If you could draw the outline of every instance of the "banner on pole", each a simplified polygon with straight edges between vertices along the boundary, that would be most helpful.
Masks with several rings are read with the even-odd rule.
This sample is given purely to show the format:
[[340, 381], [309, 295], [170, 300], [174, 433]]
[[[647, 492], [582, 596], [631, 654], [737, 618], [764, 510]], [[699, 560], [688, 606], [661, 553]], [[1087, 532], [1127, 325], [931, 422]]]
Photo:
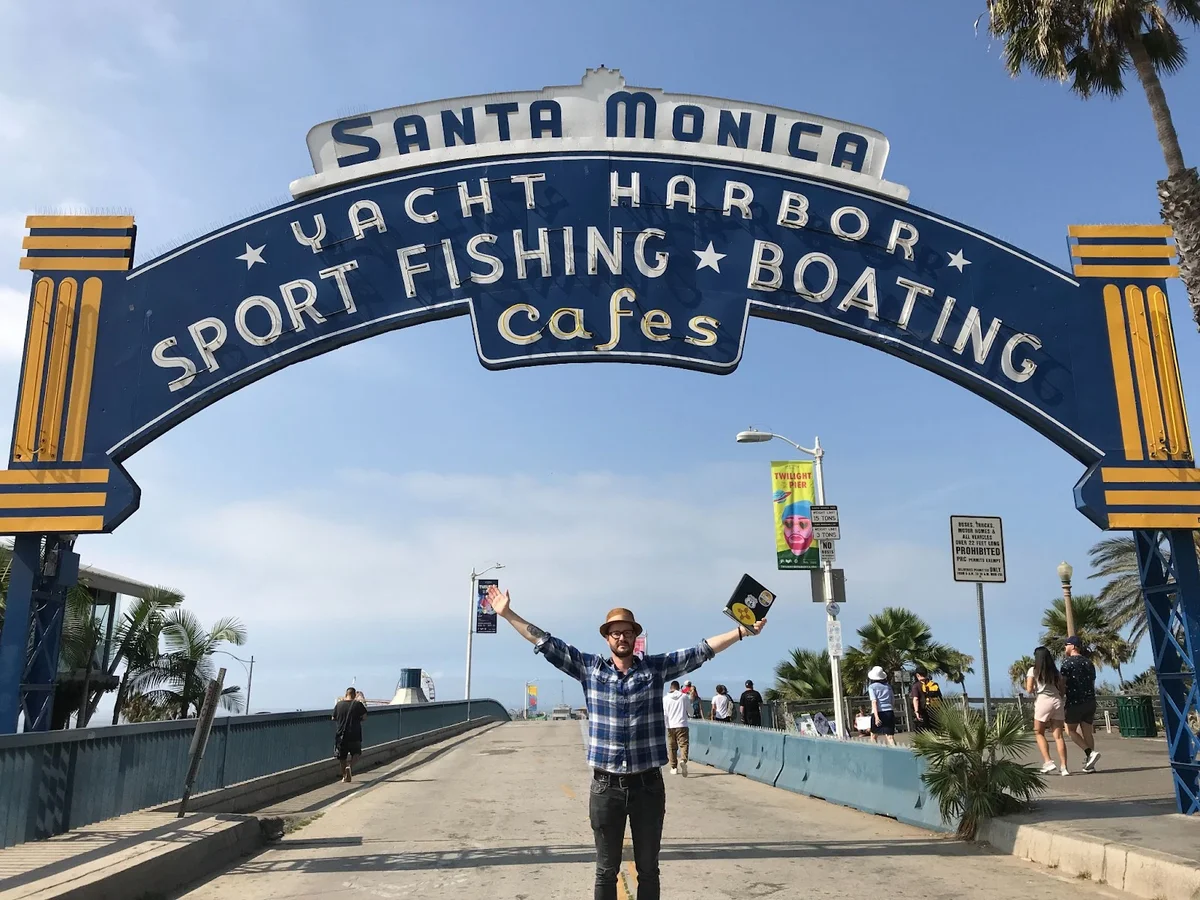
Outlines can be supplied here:
[[819, 548], [814, 539], [812, 516], [812, 507], [814, 500], [814, 464], [810, 461], [773, 461], [771, 465], [775, 538], [778, 566], [782, 570], [814, 570], [820, 567]]
[[497, 615], [495, 611], [487, 597], [488, 590], [493, 586], [498, 586], [498, 579], [478, 579], [477, 584], [477, 598], [475, 631], [480, 634], [497, 632]]
[[534, 684], [528, 684], [527, 689], [526, 707], [528, 715], [533, 715], [537, 713], [538, 705], [538, 687]]

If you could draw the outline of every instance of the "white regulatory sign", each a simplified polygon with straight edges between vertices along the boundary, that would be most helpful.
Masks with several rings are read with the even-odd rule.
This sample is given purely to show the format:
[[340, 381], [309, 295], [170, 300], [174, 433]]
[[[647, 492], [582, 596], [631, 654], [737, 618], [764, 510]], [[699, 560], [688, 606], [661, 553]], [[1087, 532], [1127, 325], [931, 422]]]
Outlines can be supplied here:
[[843, 655], [841, 622], [836, 619], [827, 619], [827, 632], [828, 652], [831, 658], [841, 658]]
[[836, 541], [824, 539], [818, 541], [819, 547], [819, 554], [821, 562], [829, 562], [831, 563], [836, 561]]
[[814, 525], [839, 525], [838, 507], [835, 505], [813, 505], [811, 508], [811, 520]]
[[836, 541], [840, 539], [840, 525], [820, 525], [814, 524], [813, 529], [814, 538], [819, 541], [828, 540]]
[[965, 582], [1004, 583], [1006, 578], [1001, 517], [962, 516], [950, 516], [954, 580]]

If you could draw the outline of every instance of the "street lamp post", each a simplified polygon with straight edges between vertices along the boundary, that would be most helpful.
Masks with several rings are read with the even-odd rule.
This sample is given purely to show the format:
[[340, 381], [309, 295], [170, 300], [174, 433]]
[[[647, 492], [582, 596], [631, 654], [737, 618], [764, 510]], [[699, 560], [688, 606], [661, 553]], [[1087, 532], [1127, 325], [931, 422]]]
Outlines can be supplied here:
[[1067, 638], [1075, 634], [1071, 582], [1074, 568], [1064, 560], [1058, 565], [1057, 570], [1063, 591]]
[[235, 656], [231, 652], [220, 650], [214, 650], [213, 652], [228, 656], [242, 664], [244, 668], [248, 666], [248, 673], [245, 714], [250, 714], [250, 705], [253, 673], [253, 669], [255, 661], [253, 654], [249, 660], [245, 660]]
[[476, 592], [476, 584], [479, 577], [491, 571], [504, 568], [503, 564], [497, 563], [477, 573], [473, 567], [470, 578], [471, 582], [471, 594], [469, 610], [464, 699], [467, 701], [467, 711], [469, 719], [473, 642], [473, 636], [475, 628]]
[[[819, 437], [814, 438], [814, 447], [810, 450], [781, 435], [766, 432], [762, 432], [752, 429], [738, 433], [736, 440], [740, 443], [763, 443], [775, 439], [782, 440], [798, 451], [813, 457], [814, 465], [815, 493], [817, 505], [825, 505], [826, 501], [823, 474], [823, 463], [824, 451], [820, 444]], [[843, 706], [843, 696], [839, 660], [831, 655], [831, 680], [834, 697], [835, 723], [838, 739], [842, 739], [846, 732], [845, 716]], [[834, 598], [832, 567], [832, 563], [823, 558], [821, 562], [823, 577], [823, 592], [828, 622], [836, 621], [836, 614], [832, 611]]]

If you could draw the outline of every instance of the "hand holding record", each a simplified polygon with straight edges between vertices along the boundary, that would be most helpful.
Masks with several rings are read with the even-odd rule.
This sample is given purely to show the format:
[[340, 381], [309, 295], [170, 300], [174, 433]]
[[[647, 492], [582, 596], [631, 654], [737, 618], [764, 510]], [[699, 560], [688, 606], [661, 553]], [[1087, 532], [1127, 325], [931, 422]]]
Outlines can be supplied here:
[[739, 624], [739, 635], [753, 636], [759, 634], [765, 625], [767, 613], [776, 596], [747, 574], [742, 578], [726, 606], [724, 612]]

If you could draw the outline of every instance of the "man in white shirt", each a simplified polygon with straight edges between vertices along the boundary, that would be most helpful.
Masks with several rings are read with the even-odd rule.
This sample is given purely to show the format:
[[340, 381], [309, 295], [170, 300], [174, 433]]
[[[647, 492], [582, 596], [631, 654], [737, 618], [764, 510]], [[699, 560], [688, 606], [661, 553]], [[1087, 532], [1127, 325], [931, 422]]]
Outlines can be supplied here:
[[688, 710], [691, 700], [689, 695], [681, 692], [679, 682], [673, 680], [670, 685], [670, 691], [663, 699], [665, 719], [667, 730], [667, 746], [670, 770], [671, 774], [678, 774], [687, 778], [687, 766], [689, 743]]

